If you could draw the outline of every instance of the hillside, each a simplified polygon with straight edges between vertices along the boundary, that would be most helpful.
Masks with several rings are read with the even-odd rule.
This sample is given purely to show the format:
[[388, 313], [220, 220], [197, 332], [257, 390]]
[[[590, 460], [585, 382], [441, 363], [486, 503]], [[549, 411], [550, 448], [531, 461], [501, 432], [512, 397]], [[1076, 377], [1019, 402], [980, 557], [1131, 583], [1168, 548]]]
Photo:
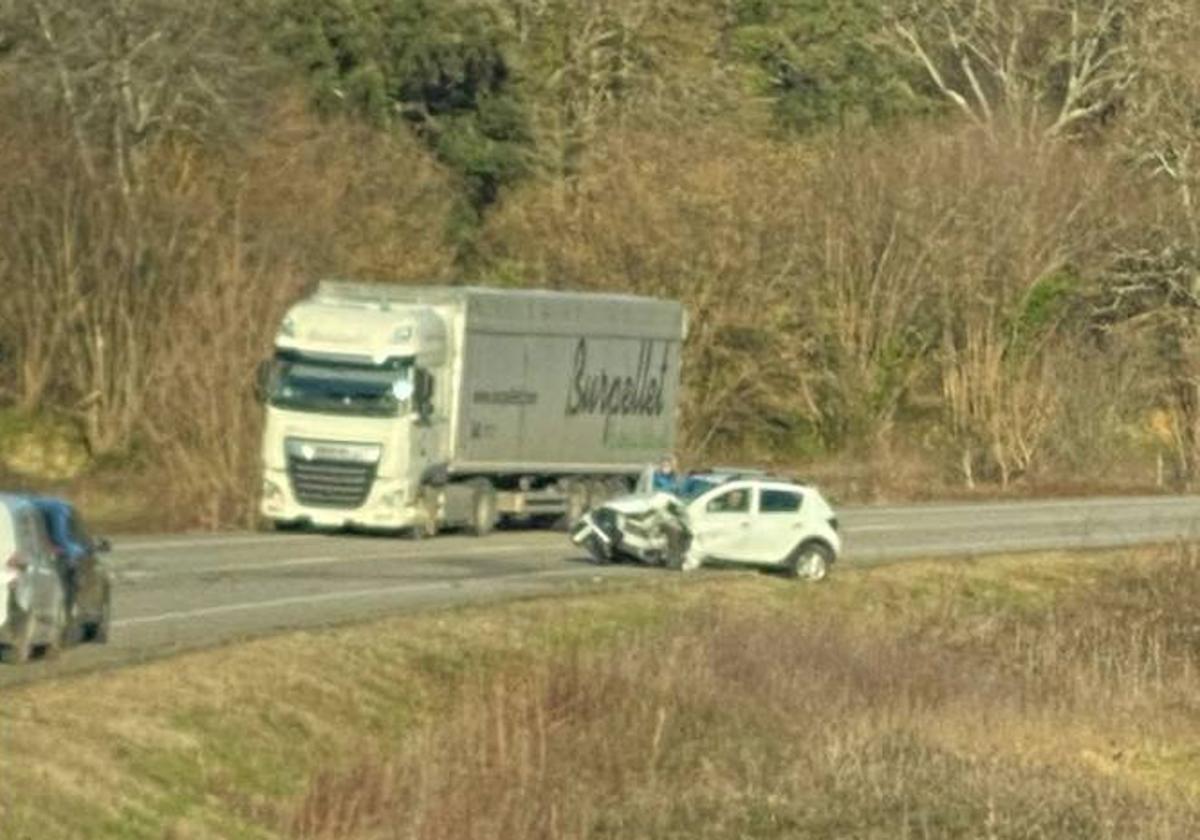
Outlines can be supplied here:
[[1200, 454], [1199, 244], [1194, 153], [1200, 134], [1200, 18], [1190, 2], [920, 0], [892, 6], [861, 0], [610, 0], [582, 5], [561, 0], [239, 0], [0, 0], [0, 461], [14, 482], [61, 485], [136, 510], [129, 488], [154, 499], [153, 523], [215, 527], [252, 522], [258, 457], [253, 374], [281, 310], [320, 276], [621, 290], [682, 298], [691, 311], [682, 424], [685, 459], [774, 463], [818, 476], [844, 497], [1190, 486]]

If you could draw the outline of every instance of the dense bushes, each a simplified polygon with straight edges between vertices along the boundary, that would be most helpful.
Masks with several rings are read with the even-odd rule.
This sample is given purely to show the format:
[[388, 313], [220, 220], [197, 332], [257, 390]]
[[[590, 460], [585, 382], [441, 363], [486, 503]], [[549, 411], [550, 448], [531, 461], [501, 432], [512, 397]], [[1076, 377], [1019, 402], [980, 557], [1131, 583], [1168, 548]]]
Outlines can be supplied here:
[[[894, 19], [863, 6], [626, 0], [592, 6], [520, 0], [441, 4], [277, 1], [265, 4], [113, 0], [84, 8], [58, 0], [0, 6], [0, 246], [0, 399], [27, 414], [51, 412], [76, 421], [92, 452], [170, 476], [169, 517], [213, 525], [247, 520], [252, 509], [258, 416], [249, 381], [280, 311], [317, 277], [476, 282], [630, 291], [681, 298], [690, 310], [682, 444], [690, 457], [874, 465], [858, 493], [898, 493], [950, 484], [1191, 482], [1200, 452], [1200, 358], [1193, 279], [1200, 268], [1192, 166], [1200, 88], [1186, 70], [1198, 27], [1172, 5], [1122, 12], [1106, 0], [1015, 8], [1042, 36], [1007, 65], [986, 62], [1004, 38], [1030, 37], [976, 4], [973, 12], [931, 0]], [[1107, 76], [1082, 60], [1084, 48], [1113, 52]], [[928, 47], [949, 24], [960, 37], [943, 53]]]

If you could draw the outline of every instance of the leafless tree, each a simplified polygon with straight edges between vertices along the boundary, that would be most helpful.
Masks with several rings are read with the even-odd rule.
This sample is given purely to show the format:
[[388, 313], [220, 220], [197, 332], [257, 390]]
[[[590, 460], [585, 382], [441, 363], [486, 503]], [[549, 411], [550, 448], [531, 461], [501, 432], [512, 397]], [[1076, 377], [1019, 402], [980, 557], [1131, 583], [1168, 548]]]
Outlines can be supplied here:
[[0, 9], [0, 33], [8, 47], [0, 75], [10, 115], [51, 136], [70, 139], [39, 152], [35, 143], [25, 147], [30, 167], [14, 175], [4, 198], [14, 240], [7, 269], [17, 294], [0, 318], [22, 323], [32, 310], [44, 312], [44, 330], [27, 333], [22, 348], [21, 403], [31, 408], [46, 390], [51, 367], [70, 396], [65, 405], [80, 414], [92, 447], [100, 452], [126, 446], [142, 406], [153, 317], [176, 291], [181, 279], [161, 270], [185, 243], [174, 201], [188, 190], [190, 150], [216, 147], [229, 138], [258, 68], [242, 56], [228, 5], [210, 0], [98, 0], [84, 4], [63, 0], [24, 0]]
[[895, 42], [923, 67], [932, 86], [970, 120], [990, 129], [1001, 114], [1050, 138], [1073, 133], [1115, 107], [1137, 76], [1138, 68], [1128, 43], [1128, 28], [1136, 0], [933, 0], [917, 0], [892, 13]]

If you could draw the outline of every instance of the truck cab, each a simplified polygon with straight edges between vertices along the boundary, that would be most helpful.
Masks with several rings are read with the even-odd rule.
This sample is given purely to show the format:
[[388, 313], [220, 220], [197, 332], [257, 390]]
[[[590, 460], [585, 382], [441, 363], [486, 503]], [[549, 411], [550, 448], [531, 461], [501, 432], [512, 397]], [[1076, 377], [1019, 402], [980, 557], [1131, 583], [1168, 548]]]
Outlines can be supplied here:
[[263, 440], [262, 514], [276, 523], [391, 530], [412, 527], [421, 521], [419, 490], [423, 476], [446, 461], [450, 378], [447, 374], [448, 324], [433, 306], [397, 303], [365, 296], [317, 295], [290, 308], [279, 329], [272, 358], [259, 369], [259, 386], [266, 412]]

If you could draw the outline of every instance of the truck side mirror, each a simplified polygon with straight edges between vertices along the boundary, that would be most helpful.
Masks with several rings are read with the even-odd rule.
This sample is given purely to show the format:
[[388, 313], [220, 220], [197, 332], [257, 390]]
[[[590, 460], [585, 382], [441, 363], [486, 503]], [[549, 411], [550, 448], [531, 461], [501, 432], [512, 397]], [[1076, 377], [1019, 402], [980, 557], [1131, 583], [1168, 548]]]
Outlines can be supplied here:
[[255, 380], [254, 391], [256, 399], [260, 402], [266, 402], [271, 374], [271, 360], [263, 360], [258, 363], [255, 373]]
[[422, 421], [428, 421], [434, 410], [432, 402], [434, 387], [434, 381], [432, 375], [420, 368], [416, 369], [415, 383], [414, 404], [416, 412]]

